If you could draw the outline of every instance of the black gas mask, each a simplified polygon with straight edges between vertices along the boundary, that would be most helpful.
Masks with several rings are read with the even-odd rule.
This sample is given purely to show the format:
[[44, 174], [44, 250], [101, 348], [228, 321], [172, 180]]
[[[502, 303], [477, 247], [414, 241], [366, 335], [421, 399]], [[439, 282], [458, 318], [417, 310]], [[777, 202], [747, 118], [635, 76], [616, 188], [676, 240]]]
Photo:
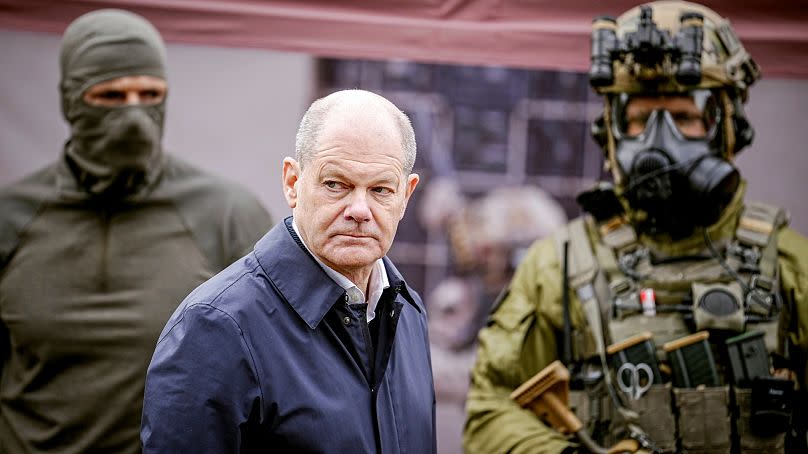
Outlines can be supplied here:
[[693, 92], [665, 97], [645, 97], [621, 95], [613, 99], [613, 128], [616, 144], [615, 156], [622, 178], [623, 194], [631, 207], [646, 214], [639, 218], [638, 229], [651, 234], [668, 234], [675, 240], [688, 236], [698, 227], [706, 227], [716, 222], [725, 208], [731, 201], [740, 183], [740, 175], [736, 168], [720, 154], [720, 112], [714, 94], [708, 90], [694, 90]]

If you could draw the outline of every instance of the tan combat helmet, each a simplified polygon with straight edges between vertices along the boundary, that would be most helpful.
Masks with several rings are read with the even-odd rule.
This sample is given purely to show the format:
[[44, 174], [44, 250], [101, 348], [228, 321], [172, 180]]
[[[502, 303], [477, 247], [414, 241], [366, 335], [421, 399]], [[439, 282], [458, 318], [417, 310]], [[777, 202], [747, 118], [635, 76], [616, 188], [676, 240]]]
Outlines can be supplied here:
[[745, 117], [743, 105], [747, 98], [747, 90], [760, 76], [759, 68], [740, 42], [727, 20], [705, 6], [690, 2], [665, 0], [648, 3], [630, 9], [617, 18], [600, 17], [593, 20], [590, 83], [598, 94], [605, 95], [604, 115], [593, 124], [592, 133], [612, 161], [616, 140], [612, 132], [613, 122], [612, 102], [618, 94], [639, 94], [656, 95], [668, 93], [686, 93], [696, 89], [709, 89], [715, 91], [720, 101], [722, 130], [720, 147], [724, 156], [731, 157], [752, 141], [754, 132]]

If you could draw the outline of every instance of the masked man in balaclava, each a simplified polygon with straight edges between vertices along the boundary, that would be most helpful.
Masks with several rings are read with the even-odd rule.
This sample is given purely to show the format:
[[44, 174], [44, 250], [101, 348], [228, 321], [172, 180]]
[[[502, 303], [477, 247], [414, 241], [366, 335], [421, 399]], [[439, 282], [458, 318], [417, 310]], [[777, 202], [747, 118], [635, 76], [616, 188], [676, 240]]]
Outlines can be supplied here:
[[617, 18], [597, 18], [593, 23], [591, 84], [604, 99], [604, 114], [592, 124], [594, 137], [602, 147], [615, 183], [603, 183], [577, 198], [587, 214], [529, 250], [479, 336], [479, 348], [467, 404], [464, 444], [468, 453], [512, 452], [539, 453], [637, 451], [722, 453], [805, 452], [806, 352], [808, 348], [808, 240], [787, 227], [787, 215], [780, 208], [744, 200], [745, 184], [732, 160], [754, 138], [744, 110], [749, 88], [759, 77], [758, 67], [741, 45], [727, 20], [699, 4], [663, 0], [634, 8]]
[[60, 160], [0, 192], [0, 453], [49, 452], [64, 454], [93, 452], [140, 453], [139, 433], [145, 373], [159, 334], [174, 309], [191, 290], [247, 252], [271, 225], [269, 215], [256, 199], [238, 186], [216, 179], [163, 152], [161, 144], [167, 91], [164, 43], [155, 28], [142, 17], [121, 10], [101, 10], [80, 17], [67, 28], [60, 48], [62, 112], [71, 129]]

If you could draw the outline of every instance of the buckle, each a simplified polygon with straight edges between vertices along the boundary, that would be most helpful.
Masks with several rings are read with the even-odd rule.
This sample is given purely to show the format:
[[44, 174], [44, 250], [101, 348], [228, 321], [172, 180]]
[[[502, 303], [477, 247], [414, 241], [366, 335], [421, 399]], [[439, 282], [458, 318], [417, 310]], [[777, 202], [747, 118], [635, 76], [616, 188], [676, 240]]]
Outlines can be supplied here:
[[647, 277], [637, 271], [637, 267], [642, 263], [646, 265], [650, 257], [650, 253], [648, 249], [644, 247], [638, 247], [630, 251], [621, 254], [618, 259], [618, 268], [626, 275], [630, 278], [636, 281], [641, 281]]
[[751, 312], [758, 315], [771, 316], [773, 307], [777, 308], [776, 300], [774, 294], [775, 284], [774, 279], [758, 274], [752, 277], [750, 282], [749, 289], [745, 297], [745, 303], [747, 311]]
[[727, 247], [727, 254], [737, 257], [741, 262], [740, 271], [743, 271], [755, 273], [759, 273], [759, 263], [762, 255], [758, 248], [755, 248], [744, 245], [737, 241], [735, 241]]
[[773, 278], [758, 274], [752, 277], [750, 283], [750, 289], [760, 289], [770, 293], [774, 290], [775, 282]]
[[618, 279], [610, 283], [609, 286], [612, 297], [612, 317], [616, 319], [622, 319], [624, 315], [641, 311], [642, 309], [638, 295], [634, 286], [630, 280], [624, 278]]
[[618, 279], [609, 284], [610, 292], [615, 296], [622, 296], [632, 290], [631, 282], [627, 279]]

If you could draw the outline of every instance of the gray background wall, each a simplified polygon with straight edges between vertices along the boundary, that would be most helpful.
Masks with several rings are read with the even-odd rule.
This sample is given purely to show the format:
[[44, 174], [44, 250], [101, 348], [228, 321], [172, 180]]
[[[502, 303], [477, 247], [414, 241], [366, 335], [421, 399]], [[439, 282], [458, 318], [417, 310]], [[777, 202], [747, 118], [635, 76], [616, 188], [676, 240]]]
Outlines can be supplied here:
[[764, 78], [759, 85], [752, 88], [747, 110], [751, 123], [756, 127], [756, 137], [752, 146], [741, 153], [737, 161], [742, 173], [749, 182], [749, 195], [756, 200], [777, 204], [788, 209], [792, 218], [791, 226], [803, 234], [808, 234], [808, 80], [766, 80], [764, 67]]

